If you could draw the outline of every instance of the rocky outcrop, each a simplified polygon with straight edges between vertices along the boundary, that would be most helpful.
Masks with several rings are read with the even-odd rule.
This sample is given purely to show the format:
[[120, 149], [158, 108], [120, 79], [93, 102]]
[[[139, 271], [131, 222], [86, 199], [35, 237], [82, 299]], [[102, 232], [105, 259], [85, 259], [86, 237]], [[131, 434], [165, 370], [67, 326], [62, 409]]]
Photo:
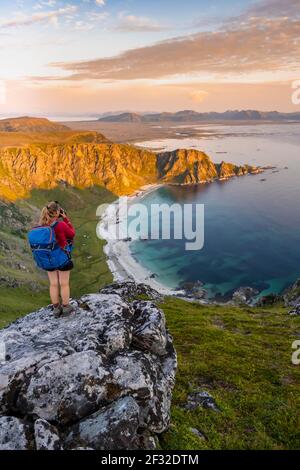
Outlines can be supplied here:
[[180, 285], [179, 290], [183, 289], [183, 296], [188, 298], [201, 299], [206, 299], [208, 296], [208, 291], [203, 288], [203, 282], [199, 280], [198, 280], [194, 282], [182, 282]]
[[288, 311], [289, 315], [294, 316], [299, 316], [300, 314], [300, 304], [299, 304], [295, 306], [290, 310]]
[[249, 174], [254, 174], [261, 173], [263, 170], [260, 168], [247, 165], [242, 165], [242, 166], [231, 164], [233, 163], [227, 163], [223, 161], [221, 164], [217, 165], [218, 178], [221, 180], [226, 180], [233, 177], [238, 176], [243, 176]]
[[300, 279], [298, 279], [294, 284], [285, 290], [283, 294], [283, 298], [284, 302], [287, 307], [292, 307], [290, 311], [289, 310], [289, 314], [293, 316], [296, 315], [300, 315]]
[[55, 319], [50, 308], [46, 307], [19, 320], [0, 332], [0, 343], [5, 346], [6, 357], [0, 366], [0, 449], [72, 449], [81, 448], [104, 449], [134, 449], [155, 447], [155, 436], [168, 428], [170, 419], [170, 406], [176, 368], [176, 355], [171, 338], [166, 327], [164, 314], [150, 298], [153, 293], [157, 299], [156, 291], [148, 291], [147, 300], [134, 299], [132, 293], [146, 291], [148, 287], [128, 285], [124, 283], [109, 287], [97, 294], [86, 295], [73, 302], [75, 313], [66, 318]]
[[217, 164], [213, 163], [209, 156], [203, 152], [191, 149], [187, 150], [181, 149], [170, 152], [166, 152], [158, 154], [158, 161], [159, 178], [164, 182], [184, 184], [193, 184], [209, 182], [216, 180], [225, 180], [237, 176], [241, 176], [249, 174], [255, 174], [262, 171], [260, 168], [247, 165], [241, 166], [235, 165], [231, 163], [222, 162], [221, 164]]
[[127, 195], [144, 185], [161, 182], [165, 183], [188, 184], [203, 183], [262, 171], [258, 168], [245, 165], [244, 167], [223, 163], [219, 165], [214, 164], [208, 155], [200, 151], [194, 150], [179, 150], [157, 154], [128, 145], [89, 142], [89, 134], [84, 142], [73, 142], [57, 144], [38, 144], [21, 147], [5, 147], [0, 150], [0, 196], [13, 201], [28, 195], [33, 188], [41, 188], [48, 189], [55, 188], [61, 180], [72, 186], [82, 188], [90, 187], [94, 185], [103, 186], [116, 195]]
[[210, 409], [214, 411], [219, 412], [220, 410], [215, 401], [213, 397], [207, 391], [203, 390], [198, 390], [193, 392], [188, 395], [187, 401], [184, 405], [184, 408], [189, 410], [193, 410], [199, 408], [201, 408]]
[[286, 306], [290, 306], [295, 307], [300, 304], [300, 279], [299, 279], [295, 281], [295, 283], [286, 289], [283, 294], [283, 298]]
[[216, 166], [205, 153], [195, 150], [183, 150], [176, 150], [172, 152], [166, 152], [158, 154], [158, 166], [160, 179], [166, 182], [175, 182], [185, 184], [200, 183], [215, 180], [218, 176]]
[[133, 281], [127, 281], [126, 283], [122, 282], [115, 282], [101, 289], [101, 292], [107, 294], [114, 294], [116, 291], [124, 300], [131, 302], [135, 299], [140, 298], [146, 299], [144, 298], [150, 299], [154, 301], [158, 301], [162, 300], [162, 295], [157, 292], [156, 290], [145, 284], [138, 284]]
[[33, 449], [34, 444], [31, 429], [29, 424], [22, 420], [16, 417], [12, 416], [0, 416], [0, 450], [29, 450]]
[[251, 304], [255, 299], [258, 296], [259, 292], [258, 290], [251, 287], [240, 287], [233, 293], [232, 297], [232, 301], [237, 304]]

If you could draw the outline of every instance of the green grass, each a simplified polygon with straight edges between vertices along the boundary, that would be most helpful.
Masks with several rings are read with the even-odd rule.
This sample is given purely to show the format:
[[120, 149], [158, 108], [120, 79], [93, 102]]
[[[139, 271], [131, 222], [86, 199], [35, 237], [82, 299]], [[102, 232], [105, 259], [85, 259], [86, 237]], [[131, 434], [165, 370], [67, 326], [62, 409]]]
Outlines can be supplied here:
[[3, 328], [16, 319], [28, 313], [36, 310], [42, 306], [49, 304], [48, 292], [45, 290], [37, 292], [25, 287], [16, 288], [0, 287], [0, 296], [1, 300], [0, 313], [0, 328]]
[[[299, 385], [300, 381], [300, 367], [291, 364], [292, 344], [299, 333], [299, 318], [289, 317], [286, 309], [280, 306], [269, 308], [243, 308], [224, 306], [203, 306], [174, 299], [168, 299], [162, 304], [167, 320], [168, 326], [173, 336], [178, 355], [179, 365], [172, 409], [172, 424], [170, 430], [162, 436], [160, 442], [163, 449], [300, 449], [300, 419], [299, 415], [300, 403]], [[196, 390], [206, 390], [213, 396], [221, 412], [198, 408], [193, 411], [187, 411], [183, 407], [189, 393]], [[196, 428], [207, 437], [203, 440], [191, 433], [191, 428]]]

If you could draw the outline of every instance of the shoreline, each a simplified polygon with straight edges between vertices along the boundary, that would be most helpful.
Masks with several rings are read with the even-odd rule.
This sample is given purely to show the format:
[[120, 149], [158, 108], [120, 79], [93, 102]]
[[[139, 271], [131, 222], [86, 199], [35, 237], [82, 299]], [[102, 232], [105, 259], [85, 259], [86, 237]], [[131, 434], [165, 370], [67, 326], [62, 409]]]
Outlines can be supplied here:
[[[119, 211], [119, 203], [120, 197], [107, 207], [101, 218], [98, 232], [102, 239], [106, 241], [104, 248], [104, 252], [107, 258], [107, 264], [113, 276], [114, 282], [119, 281], [132, 281], [145, 284], [159, 292], [160, 294], [174, 296], [183, 296], [185, 292], [182, 290], [175, 290], [150, 277], [154, 274], [136, 261], [133, 256], [130, 249], [130, 241], [124, 240], [113, 239], [110, 235], [116, 225], [113, 220], [117, 220], [120, 224]], [[127, 196], [130, 204], [135, 201], [139, 201], [144, 197], [160, 187], [164, 186], [164, 184], [150, 184], [142, 187], [136, 191], [131, 196]]]
[[[187, 301], [203, 304], [214, 304], [223, 305], [231, 301], [221, 302], [206, 298], [199, 298], [189, 295], [185, 289], [178, 288], [174, 289], [167, 286], [153, 278], [153, 273], [136, 261], [130, 250], [130, 240], [122, 239], [115, 239], [109, 234], [114, 232], [115, 220], [119, 225], [122, 221], [119, 216], [119, 203], [122, 197], [121, 196], [109, 205], [102, 215], [97, 231], [100, 238], [107, 242], [103, 250], [106, 256], [106, 262], [113, 276], [113, 282], [128, 281], [145, 284], [154, 289], [161, 294], [177, 297]], [[190, 183], [183, 184], [181, 183], [155, 183], [143, 186], [127, 197], [130, 205], [130, 203], [141, 201], [144, 197], [160, 187], [176, 185], [183, 186], [190, 185]], [[216, 181], [225, 181], [245, 176], [256, 176], [264, 172], [268, 168], [264, 167], [258, 167], [256, 172], [250, 173], [246, 175], [237, 175], [210, 181], [206, 181], [198, 184], [211, 184]]]

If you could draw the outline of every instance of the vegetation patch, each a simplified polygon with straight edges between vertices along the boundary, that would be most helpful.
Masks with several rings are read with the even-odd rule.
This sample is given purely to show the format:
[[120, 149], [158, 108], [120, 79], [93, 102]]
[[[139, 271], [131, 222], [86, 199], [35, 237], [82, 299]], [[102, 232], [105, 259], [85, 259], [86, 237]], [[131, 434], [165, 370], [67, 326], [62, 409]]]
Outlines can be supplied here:
[[[179, 363], [172, 410], [172, 424], [170, 430], [161, 437], [160, 444], [163, 449], [300, 449], [300, 417], [296, 411], [300, 406], [299, 384], [300, 380], [300, 368], [291, 363], [292, 342], [299, 337], [299, 318], [288, 316], [287, 309], [280, 305], [266, 308], [257, 308], [226, 306], [203, 306], [168, 297], [161, 305], [166, 315], [168, 327], [173, 335]], [[213, 398], [221, 412], [200, 406], [193, 410], [188, 410], [184, 407], [188, 400], [188, 396], [197, 391], [207, 391]]]

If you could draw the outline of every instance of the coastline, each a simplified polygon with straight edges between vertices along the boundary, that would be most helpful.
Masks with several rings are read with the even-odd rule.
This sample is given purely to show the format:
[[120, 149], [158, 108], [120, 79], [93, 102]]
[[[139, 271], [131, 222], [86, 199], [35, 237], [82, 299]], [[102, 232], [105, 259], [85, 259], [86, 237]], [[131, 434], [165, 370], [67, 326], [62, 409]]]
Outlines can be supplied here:
[[[188, 301], [194, 301], [205, 304], [221, 304], [218, 302], [207, 299], [201, 299], [188, 295], [184, 289], [173, 289], [156, 280], [152, 277], [153, 273], [136, 261], [130, 250], [130, 240], [122, 239], [115, 239], [110, 235], [114, 232], [116, 225], [115, 220], [119, 225], [122, 220], [119, 213], [119, 203], [122, 197], [120, 197], [109, 205], [102, 215], [97, 230], [98, 236], [107, 242], [103, 250], [106, 256], [106, 260], [113, 277], [114, 282], [127, 281], [132, 281], [145, 284], [154, 289], [162, 295], [166, 295], [179, 297]], [[127, 196], [129, 203], [139, 202], [147, 195], [159, 188], [165, 186], [164, 182], [143, 186], [131, 195]], [[223, 181], [246, 176], [257, 175], [264, 172], [267, 169], [263, 167], [258, 167], [256, 172], [250, 173], [248, 175], [230, 176], [218, 179], [218, 181]], [[191, 183], [169, 183], [167, 184], [185, 186]], [[197, 184], [212, 184], [215, 180], [202, 182]]]
[[[133, 281], [145, 284], [164, 295], [179, 296], [184, 296], [184, 291], [176, 290], [169, 288], [151, 277], [152, 273], [135, 260], [130, 250], [130, 241], [126, 240], [117, 240], [112, 238], [110, 234], [113, 232], [115, 225], [114, 221], [122, 222], [119, 216], [119, 203], [120, 197], [108, 206], [102, 216], [98, 230], [100, 237], [106, 241], [104, 252], [107, 258], [107, 264], [113, 276], [114, 281]], [[164, 184], [145, 185], [128, 197], [129, 203], [137, 202], [147, 195], [163, 185]]]

